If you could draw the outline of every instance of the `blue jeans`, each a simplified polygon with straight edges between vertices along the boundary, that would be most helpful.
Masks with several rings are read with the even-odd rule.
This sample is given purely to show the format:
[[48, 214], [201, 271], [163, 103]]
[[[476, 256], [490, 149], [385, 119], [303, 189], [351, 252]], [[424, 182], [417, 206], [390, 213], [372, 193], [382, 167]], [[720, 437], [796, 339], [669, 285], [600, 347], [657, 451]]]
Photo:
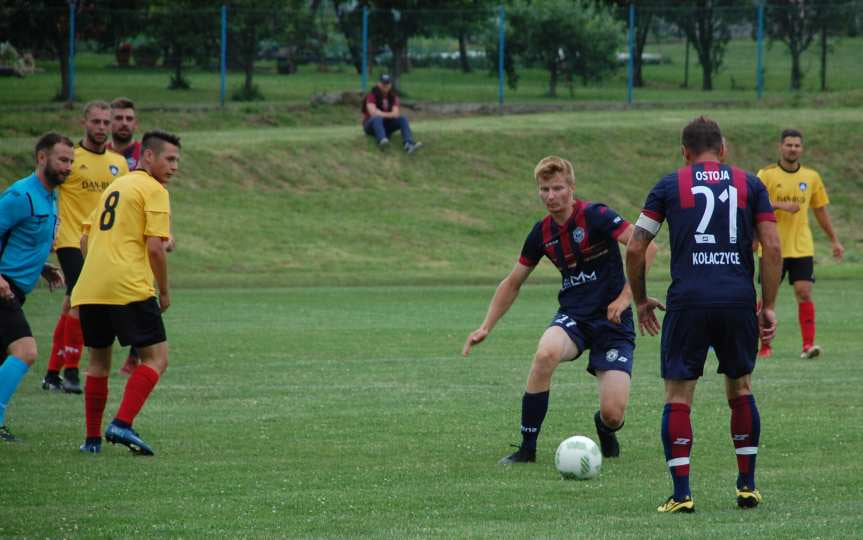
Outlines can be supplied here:
[[373, 116], [364, 123], [363, 127], [366, 134], [374, 136], [378, 142], [385, 138], [389, 138], [390, 135], [396, 131], [401, 131], [402, 138], [405, 144], [414, 142], [408, 120], [405, 116], [400, 116], [396, 118], [385, 118], [377, 116]]

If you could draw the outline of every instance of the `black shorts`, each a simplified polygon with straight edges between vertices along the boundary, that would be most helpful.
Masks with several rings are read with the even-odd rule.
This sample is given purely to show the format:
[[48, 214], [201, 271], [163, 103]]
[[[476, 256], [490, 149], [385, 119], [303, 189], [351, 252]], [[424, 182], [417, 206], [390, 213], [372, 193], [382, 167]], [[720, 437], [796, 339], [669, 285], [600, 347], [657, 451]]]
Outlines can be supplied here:
[[144, 300], [123, 305], [85, 304], [79, 306], [80, 319], [85, 346], [96, 348], [110, 347], [116, 337], [123, 346], [132, 345], [139, 348], [150, 346], [166, 341], [166, 335], [159, 305], [155, 298]]
[[83, 266], [84, 260], [81, 250], [77, 248], [71, 248], [68, 247], [56, 249], [56, 256], [61, 267], [66, 285], [66, 295], [71, 296], [72, 291], [80, 275]]
[[661, 373], [664, 380], [694, 380], [702, 376], [709, 348], [713, 348], [719, 362], [717, 370], [733, 380], [753, 372], [755, 365], [759, 331], [754, 305], [752, 308], [710, 308], [669, 311], [664, 317], [662, 325], [661, 350]]
[[806, 281], [815, 282], [814, 271], [814, 257], [801, 257], [799, 258], [783, 258], [782, 277], [783, 279], [787, 273], [789, 277], [789, 284], [793, 285], [796, 281]]
[[32, 332], [28, 322], [22, 309], [22, 306], [25, 301], [25, 296], [9, 279], [4, 276], [4, 278], [9, 284], [15, 296], [15, 300], [10, 300], [0, 299], [0, 345], [2, 349], [0, 352], [5, 360], [8, 353], [8, 348], [11, 343], [25, 337], [32, 337]]

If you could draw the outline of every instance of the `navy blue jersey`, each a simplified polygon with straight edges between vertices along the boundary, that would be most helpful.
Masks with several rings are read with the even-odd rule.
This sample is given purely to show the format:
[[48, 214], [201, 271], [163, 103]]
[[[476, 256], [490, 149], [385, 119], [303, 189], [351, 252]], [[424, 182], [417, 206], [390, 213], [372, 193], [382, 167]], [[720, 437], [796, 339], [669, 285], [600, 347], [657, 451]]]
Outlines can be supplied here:
[[714, 162], [704, 162], [681, 168], [676, 172], [663, 177], [649, 193], [638, 225], [656, 234], [663, 219], [668, 221], [671, 248], [671, 282], [667, 295], [668, 310], [711, 307], [754, 307], [756, 298], [753, 282], [754, 260], [752, 249], [756, 223], [763, 221], [776, 221], [767, 191], [757, 177], [738, 168]]
[[549, 215], [535, 224], [524, 243], [519, 261], [524, 266], [535, 267], [544, 255], [558, 268], [562, 276], [562, 285], [558, 297], [561, 308], [571, 317], [578, 319], [606, 317], [608, 305], [619, 295], [625, 284], [623, 267], [617, 239], [631, 224], [605, 205], [576, 200], [573, 205], [573, 213], [566, 223], [559, 225]]

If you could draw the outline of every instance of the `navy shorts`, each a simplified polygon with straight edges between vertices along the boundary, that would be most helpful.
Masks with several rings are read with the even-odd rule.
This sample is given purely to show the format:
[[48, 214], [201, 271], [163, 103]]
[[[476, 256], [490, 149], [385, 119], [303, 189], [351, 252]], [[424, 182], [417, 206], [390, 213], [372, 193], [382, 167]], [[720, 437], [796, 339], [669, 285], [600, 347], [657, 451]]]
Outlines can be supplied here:
[[759, 334], [757, 318], [754, 308], [703, 308], [671, 311], [666, 313], [662, 326], [661, 351], [661, 376], [667, 380], [693, 380], [702, 376], [709, 347], [713, 347], [719, 362], [717, 371], [735, 380], [754, 371]]
[[562, 311], [558, 311], [549, 326], [557, 326], [563, 329], [578, 348], [579, 352], [574, 359], [580, 357], [585, 350], [590, 349], [587, 371], [594, 375], [599, 371], [618, 370], [631, 375], [635, 344], [635, 334], [632, 313], [631, 309], [627, 309], [621, 317], [621, 324], [616, 324], [604, 318], [581, 320], [574, 319]]

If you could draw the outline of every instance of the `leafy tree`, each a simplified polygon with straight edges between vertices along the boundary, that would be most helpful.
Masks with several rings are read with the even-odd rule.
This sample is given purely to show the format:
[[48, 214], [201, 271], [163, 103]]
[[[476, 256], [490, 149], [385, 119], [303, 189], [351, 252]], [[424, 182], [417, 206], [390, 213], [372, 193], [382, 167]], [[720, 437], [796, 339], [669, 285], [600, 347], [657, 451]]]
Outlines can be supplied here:
[[[534, 3], [527, 0], [516, 0], [507, 14], [507, 54], [526, 62], [540, 64], [549, 71], [548, 96], [557, 96], [557, 84], [562, 76], [570, 82], [577, 76], [583, 83], [600, 79], [617, 67], [615, 51], [624, 32], [621, 22], [614, 17], [612, 7], [585, 0], [546, 0]], [[514, 62], [510, 59], [507, 63], [511, 87], [517, 79]]]
[[440, 0], [434, 4], [433, 11], [429, 12], [423, 27], [423, 35], [455, 37], [459, 45], [459, 62], [461, 71], [465, 73], [471, 72], [471, 67], [468, 55], [467, 47], [469, 40], [485, 33], [496, 25], [497, 9], [500, 0]]
[[742, 16], [741, 8], [750, 4], [740, 0], [673, 0], [664, 13], [665, 18], [672, 22], [685, 34], [696, 51], [702, 70], [702, 89], [708, 91], [713, 90], [713, 76], [717, 74], [722, 64], [726, 47], [731, 38], [730, 26]]
[[642, 57], [648, 36], [655, 21], [661, 12], [661, 8], [655, 1], [647, 0], [616, 0], [619, 15], [628, 29], [629, 11], [629, 5], [634, 3], [636, 12], [635, 23], [634, 52], [632, 60], [633, 64], [633, 87], [644, 87], [644, 82], [642, 66]]
[[801, 56], [813, 43], [816, 36], [820, 34], [821, 50], [821, 90], [826, 89], [827, 34], [830, 29], [841, 25], [847, 15], [845, 8], [834, 1], [814, 0], [771, 0], [767, 3], [765, 12], [766, 30], [771, 39], [781, 41], [786, 44], [791, 58], [790, 89], [800, 91], [804, 74], [801, 68]]

